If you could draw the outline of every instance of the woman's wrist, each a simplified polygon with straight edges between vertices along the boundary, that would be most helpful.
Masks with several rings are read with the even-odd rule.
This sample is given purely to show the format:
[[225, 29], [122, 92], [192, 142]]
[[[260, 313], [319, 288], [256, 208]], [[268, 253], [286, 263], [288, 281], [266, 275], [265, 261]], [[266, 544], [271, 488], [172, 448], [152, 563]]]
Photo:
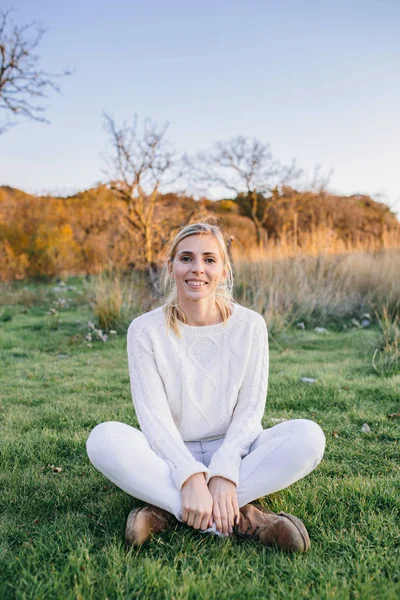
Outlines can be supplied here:
[[210, 484], [210, 483], [213, 479], [218, 480], [227, 481], [235, 486], [235, 488], [237, 487], [235, 482], [230, 479], [227, 478], [219, 475], [214, 475], [216, 476], [212, 476], [209, 481], [208, 484]]
[[187, 479], [185, 481], [182, 485], [182, 488], [189, 482], [193, 483], [196, 482], [200, 481], [200, 483], [203, 479], [204, 483], [206, 480], [204, 472], [197, 472], [199, 473], [195, 473], [192, 475]]

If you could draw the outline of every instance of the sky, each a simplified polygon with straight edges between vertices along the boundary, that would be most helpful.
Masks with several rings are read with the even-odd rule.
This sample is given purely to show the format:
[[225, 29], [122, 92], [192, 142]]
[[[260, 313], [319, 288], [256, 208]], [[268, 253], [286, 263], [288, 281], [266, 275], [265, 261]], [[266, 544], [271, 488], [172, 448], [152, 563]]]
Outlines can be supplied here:
[[209, 148], [214, 142], [240, 135], [255, 137], [270, 145], [274, 156], [285, 165], [294, 158], [310, 177], [317, 164], [331, 174], [328, 190], [341, 194], [369, 194], [400, 212], [400, 72], [400, 2], [396, 0], [278, 0], [182, 1], [95, 0], [60, 2], [45, 0], [3, 0], [1, 8], [14, 7], [13, 18], [18, 25], [36, 21], [48, 28], [38, 49], [42, 67], [53, 73], [69, 67], [75, 72], [61, 81], [62, 94], [51, 93], [44, 103], [50, 125], [20, 119], [16, 125], [0, 136], [0, 185], [9, 185], [34, 194], [49, 193], [67, 195], [107, 180], [105, 156], [109, 143], [102, 114], [108, 112], [119, 122], [149, 117], [157, 124], [169, 123], [168, 136], [177, 151], [191, 153]]

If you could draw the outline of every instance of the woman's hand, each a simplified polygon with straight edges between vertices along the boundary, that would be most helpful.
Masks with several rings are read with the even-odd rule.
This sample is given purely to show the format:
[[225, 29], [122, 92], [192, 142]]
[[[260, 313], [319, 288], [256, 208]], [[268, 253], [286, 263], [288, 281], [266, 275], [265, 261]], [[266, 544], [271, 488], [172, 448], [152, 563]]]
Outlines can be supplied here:
[[233, 525], [235, 524], [235, 517], [237, 517], [237, 522], [239, 522], [239, 508], [235, 483], [229, 480], [219, 476], [214, 476], [209, 480], [208, 487], [213, 498], [213, 518], [216, 524], [217, 530], [227, 536], [232, 532]]
[[182, 519], [187, 525], [197, 529], [205, 530], [212, 525], [213, 498], [208, 487], [203, 473], [196, 473], [185, 481], [181, 489]]

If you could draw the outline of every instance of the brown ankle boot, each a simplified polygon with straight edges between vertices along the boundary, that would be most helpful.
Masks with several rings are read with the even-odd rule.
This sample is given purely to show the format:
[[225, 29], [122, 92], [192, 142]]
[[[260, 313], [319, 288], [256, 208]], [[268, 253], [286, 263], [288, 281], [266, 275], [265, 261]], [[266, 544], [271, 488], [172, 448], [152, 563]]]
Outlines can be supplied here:
[[239, 522], [234, 526], [233, 530], [236, 535], [241, 538], [252, 538], [260, 542], [266, 546], [274, 546], [287, 551], [306, 552], [310, 547], [310, 540], [306, 529], [303, 523], [293, 515], [282, 512], [278, 514], [274, 513], [259, 505], [254, 505], [248, 504], [240, 509], [240, 517]]
[[159, 533], [168, 530], [176, 520], [172, 514], [158, 507], [151, 505], [145, 505], [145, 506], [134, 509], [129, 513], [127, 520], [125, 534], [125, 541], [127, 545], [139, 546], [146, 542], [153, 533]]

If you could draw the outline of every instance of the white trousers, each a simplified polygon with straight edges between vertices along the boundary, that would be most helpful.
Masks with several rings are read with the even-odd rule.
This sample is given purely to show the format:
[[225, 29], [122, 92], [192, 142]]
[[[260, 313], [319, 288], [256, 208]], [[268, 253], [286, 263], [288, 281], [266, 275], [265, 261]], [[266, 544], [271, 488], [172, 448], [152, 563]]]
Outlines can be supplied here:
[[[94, 467], [125, 492], [136, 498], [161, 508], [171, 513], [182, 523], [181, 493], [173, 483], [167, 463], [155, 453], [145, 435], [137, 429], [119, 422], [106, 422], [96, 426], [91, 432], [86, 444], [88, 456]], [[321, 462], [325, 448], [325, 436], [319, 425], [309, 419], [295, 419], [283, 422], [262, 431], [250, 447], [248, 453], [241, 461], [237, 494], [239, 507], [259, 498], [285, 488], [309, 474]], [[184, 442], [192, 454], [198, 461], [208, 466], [213, 454], [223, 442], [223, 438], [209, 441]], [[213, 527], [205, 531], [216, 532], [215, 522]]]

